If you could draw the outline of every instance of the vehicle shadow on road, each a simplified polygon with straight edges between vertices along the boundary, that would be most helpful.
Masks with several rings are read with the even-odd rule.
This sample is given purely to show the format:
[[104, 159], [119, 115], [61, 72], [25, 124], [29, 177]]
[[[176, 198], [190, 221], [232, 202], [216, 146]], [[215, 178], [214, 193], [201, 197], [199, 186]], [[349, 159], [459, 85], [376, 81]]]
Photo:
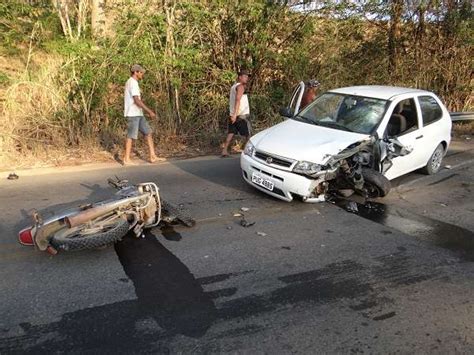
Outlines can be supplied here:
[[[64, 314], [59, 321], [41, 325], [20, 324], [25, 334], [0, 340], [1, 353], [61, 353], [65, 352], [84, 353], [170, 353], [174, 335], [185, 335], [195, 338], [202, 338], [203, 352], [218, 352], [213, 346], [213, 339], [246, 335], [251, 336], [266, 329], [272, 331], [273, 324], [258, 325], [254, 323], [257, 316], [285, 310], [292, 312], [296, 305], [324, 305], [344, 301], [343, 305], [373, 321], [397, 318], [391, 290], [428, 281], [444, 275], [436, 267], [441, 262], [434, 259], [428, 264], [418, 259], [417, 254], [402, 248], [376, 257], [369, 263], [346, 259], [327, 264], [319, 268], [278, 276], [280, 286], [259, 294], [252, 294], [221, 300], [217, 309], [211, 299], [235, 296], [237, 287], [229, 287], [204, 293], [202, 285], [214, 284], [250, 273], [249, 271], [233, 274], [220, 274], [197, 279], [183, 263], [157, 240], [149, 231], [142, 240], [129, 235], [115, 245], [115, 250], [127, 276], [132, 280], [138, 298], [84, 309]], [[214, 328], [214, 333], [208, 330], [215, 323], [222, 325], [225, 321], [227, 325]], [[96, 292], [102, 292], [99, 284]]]
[[[108, 353], [169, 352], [162, 340], [179, 334], [194, 338], [202, 338], [217, 318], [217, 311], [210, 293], [205, 293], [201, 284], [181, 261], [158, 241], [159, 240], [148, 230], [142, 239], [128, 233], [120, 242], [115, 244], [115, 250], [126, 274], [133, 283], [137, 299], [118, 302], [112, 304], [88, 308], [64, 314], [59, 321], [47, 324], [33, 325], [26, 323], [19, 323], [25, 335], [0, 339], [0, 348], [8, 353], [13, 352], [31, 353], [70, 352], [78, 353], [104, 351]], [[100, 285], [97, 285], [97, 292], [101, 292]]]
[[[239, 160], [237, 155], [230, 158], [221, 159], [220, 161], [216, 162], [214, 160], [200, 160], [182, 161], [170, 162], [175, 166], [183, 171], [205, 180], [225, 187], [229, 187], [244, 192], [254, 192], [245, 182], [242, 177]], [[215, 162], [209, 165], [208, 162]]]
[[132, 235], [128, 235], [121, 241], [115, 244], [115, 250], [127, 276], [132, 280], [138, 300], [138, 306], [141, 315], [151, 317], [163, 328], [169, 333], [175, 333], [195, 337], [202, 337], [216, 318], [216, 309], [210, 297], [206, 293], [190, 271], [179, 259], [160, 243], [150, 231], [146, 231], [143, 238], [137, 238]]

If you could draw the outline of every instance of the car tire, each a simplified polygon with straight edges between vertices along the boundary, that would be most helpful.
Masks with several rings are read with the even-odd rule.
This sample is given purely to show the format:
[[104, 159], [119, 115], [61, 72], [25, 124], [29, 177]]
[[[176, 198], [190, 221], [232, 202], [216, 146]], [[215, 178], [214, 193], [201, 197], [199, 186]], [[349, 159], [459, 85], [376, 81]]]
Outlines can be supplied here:
[[391, 189], [391, 185], [390, 180], [380, 173], [372, 169], [364, 168], [362, 170], [362, 175], [364, 179], [364, 186], [367, 191], [367, 197], [372, 198], [383, 197], [387, 195]]
[[423, 168], [422, 167], [422, 172], [428, 175], [431, 175], [436, 173], [440, 170], [445, 151], [444, 150], [444, 146], [440, 143], [436, 148], [435, 150], [428, 161], [427, 165]]

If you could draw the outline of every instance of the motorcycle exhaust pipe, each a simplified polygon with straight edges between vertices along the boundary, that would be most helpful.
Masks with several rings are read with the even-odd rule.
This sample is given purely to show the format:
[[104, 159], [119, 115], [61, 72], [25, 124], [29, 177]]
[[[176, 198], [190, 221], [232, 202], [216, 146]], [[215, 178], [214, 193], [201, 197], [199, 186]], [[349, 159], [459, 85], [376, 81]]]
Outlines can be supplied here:
[[147, 197], [147, 195], [141, 195], [127, 198], [115, 201], [102, 205], [97, 206], [86, 210], [74, 215], [65, 217], [64, 221], [69, 228], [72, 228], [85, 223], [89, 221], [111, 212], [116, 209], [120, 207], [125, 206], [131, 203]]

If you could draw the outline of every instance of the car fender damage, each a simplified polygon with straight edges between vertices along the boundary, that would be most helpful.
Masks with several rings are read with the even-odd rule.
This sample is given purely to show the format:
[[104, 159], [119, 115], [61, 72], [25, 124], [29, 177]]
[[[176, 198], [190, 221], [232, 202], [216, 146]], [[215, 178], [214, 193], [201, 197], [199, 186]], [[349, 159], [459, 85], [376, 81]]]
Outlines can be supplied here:
[[338, 196], [342, 195], [346, 197], [356, 193], [366, 198], [374, 198], [386, 196], [390, 189], [390, 182], [384, 175], [393, 165], [392, 161], [395, 157], [402, 156], [409, 154], [414, 149], [404, 146], [396, 137], [389, 137], [380, 139], [376, 136], [372, 136], [356, 142], [334, 155], [325, 155], [326, 161], [319, 172], [306, 176], [314, 179], [310, 186], [310, 191], [309, 195], [303, 197], [303, 201], [311, 203], [324, 201], [330, 196]]

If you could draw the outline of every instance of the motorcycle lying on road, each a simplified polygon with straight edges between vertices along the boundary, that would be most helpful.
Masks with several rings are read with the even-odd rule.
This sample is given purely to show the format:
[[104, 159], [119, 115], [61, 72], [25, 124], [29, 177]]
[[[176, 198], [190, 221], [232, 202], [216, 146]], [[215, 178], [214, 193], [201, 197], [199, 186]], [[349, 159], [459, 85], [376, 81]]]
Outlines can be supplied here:
[[33, 213], [34, 225], [19, 231], [19, 242], [24, 245], [33, 245], [41, 251], [46, 251], [53, 255], [60, 251], [67, 251], [100, 248], [114, 243], [120, 240], [131, 230], [136, 237], [143, 236], [143, 230], [155, 227], [162, 223], [170, 224], [179, 223], [189, 227], [194, 225], [195, 221], [177, 208], [164, 200], [160, 199], [159, 188], [155, 183], [150, 182], [134, 185], [130, 185], [127, 180], [114, 179], [108, 179], [108, 184], [118, 190], [112, 199], [85, 205], [62, 211], [44, 220], [38, 212]]

